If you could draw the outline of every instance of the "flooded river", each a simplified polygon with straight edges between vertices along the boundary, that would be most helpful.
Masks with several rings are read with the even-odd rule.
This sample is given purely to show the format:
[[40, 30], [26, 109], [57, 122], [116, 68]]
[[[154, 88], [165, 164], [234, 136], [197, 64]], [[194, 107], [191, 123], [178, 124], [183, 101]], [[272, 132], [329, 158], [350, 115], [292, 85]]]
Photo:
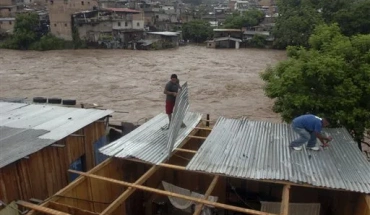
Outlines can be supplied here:
[[163, 88], [172, 73], [177, 73], [181, 83], [188, 82], [190, 93], [190, 110], [205, 113], [211, 113], [211, 120], [219, 116], [234, 117], [246, 116], [252, 119], [260, 119], [272, 121], [279, 121], [279, 116], [271, 111], [272, 101], [265, 96], [262, 88], [263, 82], [259, 77], [259, 72], [285, 58], [285, 52], [273, 50], [243, 49], [237, 50], [217, 50], [194, 46], [187, 46], [173, 50], [151, 51], [116, 50], [71, 50], [40, 52], [26, 51], [0, 50], [0, 97], [26, 97], [31, 98], [36, 96], [53, 97], [58, 97], [66, 99], [77, 99], [77, 103], [95, 103], [107, 108], [126, 113], [117, 113], [113, 115], [112, 121], [126, 121], [136, 123], [139, 119], [152, 117], [159, 113], [164, 111], [164, 99]]

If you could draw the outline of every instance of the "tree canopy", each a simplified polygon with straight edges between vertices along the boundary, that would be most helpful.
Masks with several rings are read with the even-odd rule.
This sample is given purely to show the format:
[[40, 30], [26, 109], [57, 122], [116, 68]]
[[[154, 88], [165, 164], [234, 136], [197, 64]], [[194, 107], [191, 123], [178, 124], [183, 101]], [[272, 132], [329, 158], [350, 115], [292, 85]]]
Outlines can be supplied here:
[[191, 40], [195, 42], [203, 42], [208, 39], [212, 37], [213, 31], [213, 30], [208, 22], [201, 20], [193, 20], [189, 22], [183, 24], [182, 29], [183, 38], [186, 40]]
[[290, 0], [278, 0], [279, 16], [276, 21], [276, 25], [273, 32], [276, 39], [274, 44], [276, 48], [285, 48], [288, 46], [303, 46], [308, 47], [309, 44], [308, 40], [315, 26], [324, 23], [329, 24], [338, 23], [341, 31], [344, 35], [349, 36], [360, 34], [366, 34], [370, 33], [370, 20], [368, 16], [370, 9], [370, 0], [364, 0], [313, 0], [302, 1]]
[[290, 45], [291, 46], [308, 46], [308, 39], [312, 33], [315, 26], [323, 22], [320, 13], [314, 8], [310, 2], [306, 1], [300, 3], [297, 1], [285, 0], [281, 0], [278, 2], [279, 12], [280, 14], [276, 21], [276, 24], [273, 33], [275, 37], [274, 46], [277, 48], [281, 48], [283, 49]]
[[243, 27], [250, 27], [258, 25], [259, 23], [263, 21], [264, 17], [264, 13], [263, 12], [259, 10], [254, 9], [252, 10], [248, 10], [242, 13], [237, 12], [227, 17], [223, 25], [224, 28], [232, 28], [239, 29]]
[[39, 34], [38, 36], [37, 31], [39, 24], [39, 19], [38, 14], [34, 13], [23, 13], [17, 15], [15, 24], [13, 34], [11, 38], [6, 44], [8, 48], [17, 49], [28, 49], [29, 46], [34, 42], [39, 39]]
[[309, 112], [315, 114], [331, 118], [332, 125], [343, 125], [353, 133], [357, 141], [361, 140], [365, 130], [370, 127], [370, 35], [358, 35], [349, 37], [342, 35], [339, 25], [335, 24], [329, 25], [323, 24], [316, 27], [312, 35], [309, 40], [310, 49], [294, 47], [288, 47], [288, 60], [280, 62], [277, 66], [269, 68], [260, 75], [266, 83], [264, 90], [267, 96], [275, 99], [273, 110], [281, 115], [284, 121], [289, 121], [299, 115]]

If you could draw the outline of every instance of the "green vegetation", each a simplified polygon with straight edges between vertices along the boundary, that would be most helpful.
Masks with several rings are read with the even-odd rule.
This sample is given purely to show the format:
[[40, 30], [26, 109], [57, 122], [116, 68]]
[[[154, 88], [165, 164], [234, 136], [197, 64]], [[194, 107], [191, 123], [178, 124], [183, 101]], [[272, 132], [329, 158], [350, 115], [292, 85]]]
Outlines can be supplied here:
[[2, 48], [12, 49], [29, 50], [39, 50], [37, 51], [53, 50], [71, 48], [86, 48], [85, 42], [79, 39], [77, 30], [73, 30], [73, 42], [67, 42], [52, 35], [50, 33], [43, 35], [39, 23], [39, 18], [38, 14], [34, 13], [24, 13], [17, 15], [13, 35], [10, 35], [0, 46]]
[[213, 32], [213, 30], [210, 25], [207, 21], [199, 20], [194, 20], [183, 24], [182, 31], [183, 36], [184, 40], [190, 40], [194, 42], [199, 43], [203, 42], [208, 39], [212, 38]]
[[309, 1], [302, 1], [302, 3], [297, 3], [297, 1], [289, 0], [280, 0], [278, 4], [280, 16], [276, 19], [276, 25], [273, 31], [273, 35], [275, 36], [274, 47], [283, 49], [289, 46], [308, 46], [308, 40], [313, 31], [315, 26], [323, 22], [320, 14], [312, 5]]
[[254, 35], [252, 39], [248, 41], [247, 42], [247, 46], [257, 48], [262, 48], [266, 47], [267, 43], [266, 40], [266, 36], [260, 35]]
[[232, 14], [231, 16], [227, 17], [223, 25], [223, 28], [242, 29], [240, 28], [244, 27], [250, 27], [258, 25], [259, 23], [263, 21], [264, 17], [264, 13], [263, 12], [259, 10], [254, 9], [252, 10], [248, 10], [241, 14], [238, 12]]
[[370, 0], [357, 0], [353, 1], [339, 0], [334, 1], [330, 0], [308, 0], [304, 1], [288, 0], [279, 0], [278, 3], [279, 12], [280, 16], [276, 19], [276, 25], [273, 32], [276, 39], [274, 44], [276, 48], [284, 49], [288, 46], [300, 46], [309, 47], [309, 38], [312, 33], [315, 26], [325, 23], [327, 24], [338, 23], [341, 33], [347, 36], [350, 36], [358, 34], [366, 34], [370, 33], [370, 20], [368, 16], [370, 9]]
[[309, 112], [331, 118], [331, 123], [335, 126], [341, 125], [346, 127], [354, 136], [357, 141], [362, 140], [365, 129], [370, 129], [370, 35], [358, 35], [349, 37], [342, 34], [340, 26], [336, 24], [329, 25], [323, 24], [315, 28], [309, 40], [309, 46], [312, 48], [307, 49], [300, 47], [287, 47], [289, 59], [281, 62], [276, 66], [272, 68], [268, 68], [261, 76], [266, 83], [265, 92], [268, 97], [275, 99], [273, 110], [281, 115], [285, 121], [290, 121], [296, 116]]
[[39, 39], [37, 34], [37, 30], [39, 22], [39, 18], [37, 14], [33, 13], [29, 14], [21, 14], [17, 15], [16, 22], [14, 28], [14, 33], [11, 37], [7, 39], [2, 46], [3, 48], [16, 49], [28, 49], [30, 45]]

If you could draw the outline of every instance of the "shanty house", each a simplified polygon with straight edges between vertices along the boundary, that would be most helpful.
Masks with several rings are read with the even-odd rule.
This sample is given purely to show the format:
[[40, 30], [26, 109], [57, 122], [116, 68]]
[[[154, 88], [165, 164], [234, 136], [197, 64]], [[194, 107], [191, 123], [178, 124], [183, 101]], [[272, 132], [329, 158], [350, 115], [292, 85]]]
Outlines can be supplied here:
[[149, 49], [145, 47], [151, 46], [150, 47], [150, 48], [155, 49], [159, 49], [174, 48], [179, 46], [179, 39], [180, 33], [178, 32], [170, 32], [167, 31], [163, 32], [147, 32], [145, 38], [145, 40], [138, 41], [138, 49]]
[[100, 152], [110, 157], [98, 166], [87, 172], [68, 170], [81, 176], [41, 205], [37, 205], [22, 201], [17, 204], [34, 210], [28, 214], [51, 213], [55, 214], [96, 215], [141, 215], [170, 214], [183, 215], [187, 214], [200, 215], [216, 214], [223, 215], [249, 214], [260, 215], [370, 215], [370, 165], [346, 129], [342, 128], [325, 129], [325, 133], [329, 134], [334, 138], [329, 147], [318, 151], [305, 150], [295, 151], [289, 147], [290, 142], [298, 137], [289, 124], [252, 121], [245, 119], [231, 119], [220, 117], [213, 128], [207, 126], [209, 120], [202, 120], [202, 114], [187, 111], [189, 107], [186, 84], [176, 100], [174, 116], [168, 130], [164, 129], [168, 124], [167, 116], [162, 112], [127, 135], [99, 149]]
[[75, 174], [68, 173], [67, 169], [78, 169], [82, 171], [86, 171], [91, 169], [104, 160], [96, 149], [103, 145], [109, 115], [113, 112], [109, 110], [104, 110], [73, 108], [53, 105], [47, 105], [20, 103], [0, 102], [0, 201], [8, 204], [15, 200], [38, 201], [42, 201], [55, 193], [77, 177]]
[[[202, 115], [195, 113], [187, 113], [184, 121], [187, 127], [180, 130], [174, 149], [167, 160], [165, 154], [166, 134], [161, 127], [167, 123], [166, 114], [160, 114], [122, 138], [102, 148], [101, 152], [112, 157], [87, 173], [72, 171], [82, 176], [60, 191], [36, 210], [41, 211], [51, 209], [73, 214], [142, 214], [149, 215], [158, 213], [165, 214], [206, 214], [210, 211], [216, 214], [297, 215], [370, 215], [370, 166], [347, 131], [343, 128], [325, 129], [334, 139], [330, 147], [319, 151], [293, 151], [288, 146], [290, 141], [297, 137], [288, 124], [259, 121], [251, 121], [244, 119], [229, 119], [221, 117], [213, 128], [206, 127], [201, 119]], [[73, 199], [86, 199], [89, 201], [77, 201]]]
[[206, 41], [207, 45], [206, 47], [209, 48], [232, 48], [239, 49], [240, 45], [242, 41], [242, 31], [239, 29], [214, 29], [214, 38], [215, 39]]

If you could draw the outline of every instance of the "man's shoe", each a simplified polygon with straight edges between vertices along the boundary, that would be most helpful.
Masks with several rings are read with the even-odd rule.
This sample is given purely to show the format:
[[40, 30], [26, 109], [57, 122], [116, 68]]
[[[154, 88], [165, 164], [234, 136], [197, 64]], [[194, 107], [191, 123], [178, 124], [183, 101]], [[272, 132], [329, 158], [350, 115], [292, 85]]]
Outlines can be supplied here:
[[320, 147], [316, 146], [314, 147], [307, 147], [307, 149], [315, 151], [319, 151], [320, 149]]
[[292, 147], [294, 150], [298, 151], [302, 150], [302, 146], [298, 147]]

